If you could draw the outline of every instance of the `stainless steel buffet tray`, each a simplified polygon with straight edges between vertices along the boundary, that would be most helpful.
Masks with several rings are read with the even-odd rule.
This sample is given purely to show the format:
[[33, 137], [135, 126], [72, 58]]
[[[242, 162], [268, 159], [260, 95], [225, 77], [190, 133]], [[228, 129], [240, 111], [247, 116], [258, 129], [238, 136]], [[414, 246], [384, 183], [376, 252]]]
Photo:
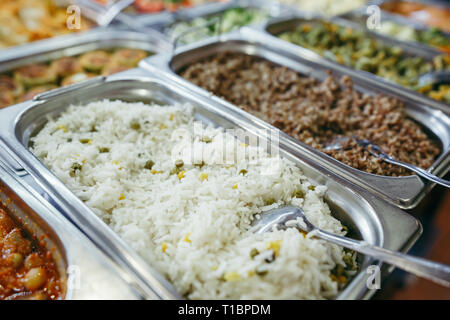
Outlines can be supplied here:
[[[65, 283], [64, 299], [91, 299], [142, 299], [140, 294], [127, 279], [126, 274], [116, 268], [113, 262], [103, 255], [71, 222], [65, 218], [54, 208], [48, 204], [38, 191], [31, 189], [29, 185], [0, 161], [0, 201], [6, 205], [12, 215], [24, 225], [25, 229], [44, 241], [48, 250], [53, 253], [53, 257], [58, 267], [59, 274]], [[1, 147], [0, 148], [1, 153], [6, 151]]]
[[141, 49], [153, 53], [165, 52], [168, 48], [165, 43], [146, 34], [132, 31], [128, 31], [120, 29], [108, 28], [110, 29], [97, 29], [79, 34], [73, 34], [32, 43], [12, 49], [0, 50], [0, 72], [8, 72], [18, 67], [33, 63], [39, 63], [46, 62], [67, 56], [75, 56], [90, 51], [101, 49], [108, 49], [122, 47], [126, 48]]
[[[442, 101], [438, 101], [412, 90], [406, 88], [393, 82], [390, 82], [381, 77], [366, 71], [354, 69], [345, 65], [327, 59], [312, 50], [304, 48], [290, 42], [279, 39], [276, 35], [289, 30], [292, 30], [299, 25], [306, 22], [325, 21], [334, 23], [344, 27], [348, 27], [354, 29], [361, 29], [358, 23], [338, 17], [329, 19], [319, 18], [307, 18], [297, 14], [294, 17], [274, 19], [265, 24], [260, 24], [253, 27], [257, 38], [265, 37], [266, 41], [277, 47], [284, 48], [293, 53], [298, 52], [299, 55], [304, 55], [304, 52], [308, 51], [310, 56], [315, 60], [322, 61], [335, 66], [335, 68], [346, 72], [349, 74], [359, 74], [368, 80], [375, 82], [384, 82], [386, 86], [393, 87], [414, 99], [421, 101], [427, 105], [450, 114], [450, 105]], [[375, 39], [389, 46], [393, 46], [400, 47], [405, 56], [420, 57], [430, 62], [436, 57], [443, 54], [440, 50], [426, 46], [420, 46], [410, 43], [397, 40], [391, 37], [366, 30], [367, 36]]]
[[[158, 102], [163, 104], [188, 103], [194, 107], [195, 118], [203, 122], [229, 129], [241, 129], [251, 137], [269, 141], [268, 148], [278, 148], [267, 130], [235, 110], [195, 92], [184, 88], [157, 71], [152, 73], [142, 69], [135, 69], [105, 78], [97, 78], [79, 85], [68, 87], [45, 93], [35, 99], [0, 111], [0, 137], [6, 145], [5, 151], [11, 154], [9, 162], [10, 168], [20, 175], [30, 175], [36, 179], [55, 204], [104, 252], [122, 264], [140, 280], [140, 284], [144, 284], [160, 298], [180, 298], [166, 282], [125, 243], [57, 178], [48, 170], [46, 166], [29, 151], [30, 139], [43, 127], [49, 116], [56, 116], [65, 110], [70, 104], [83, 104], [100, 99], [118, 99], [126, 101]], [[349, 229], [351, 235], [363, 239], [367, 242], [395, 250], [407, 251], [421, 233], [421, 224], [412, 217], [361, 188], [340, 177], [304, 153], [298, 148], [293, 148], [286, 143], [280, 143], [279, 155], [295, 162], [313, 183], [326, 185], [328, 190], [325, 198], [334, 213]], [[359, 256], [361, 269], [340, 295], [338, 299], [357, 299], [368, 298], [375, 292], [367, 288], [366, 281], [369, 275], [365, 270], [370, 264], [381, 265], [370, 258]], [[382, 267], [384, 277], [392, 268]]]
[[[167, 33], [168, 29], [178, 22], [189, 21], [201, 17], [209, 17], [219, 15], [227, 10], [234, 8], [252, 8], [259, 9], [267, 13], [272, 17], [279, 17], [288, 14], [288, 8], [274, 1], [254, 0], [245, 0], [241, 1], [231, 1], [214, 5], [201, 5], [192, 9], [182, 10], [175, 14], [154, 19], [143, 20], [142, 22], [162, 33], [171, 41]], [[192, 32], [196, 32], [193, 29]]]
[[[440, 141], [442, 149], [442, 154], [428, 170], [437, 175], [442, 176], [450, 169], [450, 117], [442, 112], [428, 106], [427, 101], [420, 100], [415, 96], [411, 96], [385, 82], [374, 81], [348, 69], [342, 69], [335, 64], [330, 63], [308, 50], [292, 50], [283, 46], [283, 42], [279, 45], [263, 34], [250, 28], [244, 28], [239, 31], [222, 36], [221, 40], [211, 39], [202, 41], [183, 47], [172, 58], [166, 55], [157, 55], [142, 61], [141, 66], [152, 72], [163, 71], [167, 72], [170, 79], [198, 93], [211, 98], [212, 94], [196, 86], [179, 76], [177, 72], [189, 65], [219, 52], [227, 51], [240, 52], [262, 57], [277, 64], [286, 66], [301, 73], [322, 80], [327, 77], [326, 70], [331, 70], [334, 76], [348, 75], [353, 79], [354, 88], [358, 91], [370, 94], [382, 93], [393, 96], [404, 102], [408, 116], [420, 123], [436, 136]], [[253, 116], [222, 99], [214, 96], [213, 100], [240, 114], [241, 116], [266, 128], [277, 131], [283, 137], [282, 142], [306, 157], [310, 158], [373, 193], [402, 208], [413, 208], [430, 191], [434, 184], [425, 181], [414, 175], [405, 177], [389, 177], [371, 174], [352, 168], [317, 150], [291, 137], [265, 122]]]

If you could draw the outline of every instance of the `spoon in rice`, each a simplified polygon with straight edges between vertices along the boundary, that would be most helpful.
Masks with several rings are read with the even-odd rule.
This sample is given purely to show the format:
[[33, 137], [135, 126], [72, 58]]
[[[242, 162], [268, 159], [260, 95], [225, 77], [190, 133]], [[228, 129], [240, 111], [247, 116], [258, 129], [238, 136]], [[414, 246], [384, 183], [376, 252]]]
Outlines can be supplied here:
[[345, 144], [352, 140], [369, 152], [373, 156], [381, 159], [386, 162], [403, 167], [410, 170], [414, 172], [418, 175], [426, 179], [443, 186], [450, 188], [450, 181], [445, 180], [440, 178], [425, 170], [419, 167], [396, 159], [383, 152], [381, 148], [377, 145], [370, 141], [365, 139], [358, 139], [355, 137], [336, 137], [325, 144], [325, 151], [338, 150], [343, 149]]
[[333, 243], [374, 258], [397, 267], [403, 270], [450, 288], [450, 266], [434, 262], [424, 259], [378, 247], [365, 242], [333, 234], [318, 228], [307, 219], [304, 212], [300, 207], [286, 206], [261, 213], [260, 218], [254, 220], [250, 231], [254, 233], [260, 234], [272, 231], [274, 228], [281, 230], [288, 228], [293, 227], [308, 233], [313, 232], [313, 236]]

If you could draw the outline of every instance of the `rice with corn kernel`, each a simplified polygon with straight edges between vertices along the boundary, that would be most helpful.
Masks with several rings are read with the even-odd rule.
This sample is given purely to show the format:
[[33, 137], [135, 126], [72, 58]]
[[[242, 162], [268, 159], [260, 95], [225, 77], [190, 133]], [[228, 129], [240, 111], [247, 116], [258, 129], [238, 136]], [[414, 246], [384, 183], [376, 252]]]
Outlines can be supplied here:
[[[304, 235], [295, 228], [258, 235], [248, 232], [252, 220], [262, 211], [288, 204], [302, 206], [310, 220], [319, 227], [337, 234], [344, 234], [342, 223], [332, 217], [323, 197], [325, 186], [314, 187], [292, 162], [260, 152], [254, 158], [245, 156], [253, 151], [262, 151], [242, 143], [221, 129], [206, 127], [196, 131], [192, 108], [187, 105], [163, 106], [104, 100], [81, 106], [72, 106], [56, 119], [51, 119], [33, 140], [33, 153], [107, 224], [151, 265], [167, 278], [181, 294], [190, 299], [313, 299], [334, 298], [339, 292], [339, 277], [335, 272], [346, 267], [345, 258], [349, 258], [341, 247]], [[231, 163], [223, 163], [224, 158], [238, 160]]]

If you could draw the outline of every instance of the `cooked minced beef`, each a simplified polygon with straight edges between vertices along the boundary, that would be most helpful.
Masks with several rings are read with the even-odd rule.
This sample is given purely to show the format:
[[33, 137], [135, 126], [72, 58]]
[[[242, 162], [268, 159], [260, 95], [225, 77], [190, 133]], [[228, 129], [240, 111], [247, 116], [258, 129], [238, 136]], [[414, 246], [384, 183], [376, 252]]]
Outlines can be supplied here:
[[285, 67], [278, 66], [264, 59], [239, 53], [225, 52], [190, 66], [180, 74], [197, 85], [206, 89], [279, 128], [288, 134], [350, 166], [370, 173], [391, 176], [411, 175], [409, 170], [378, 160], [351, 140], [342, 150], [324, 151], [325, 143], [336, 137], [347, 136], [355, 136], [361, 139], [368, 139], [379, 145], [384, 151], [397, 159], [426, 168], [430, 167], [440, 152], [438, 145], [426, 135], [421, 126], [406, 116], [403, 103], [394, 98], [382, 95], [372, 96], [354, 91], [350, 77], [344, 76], [339, 82], [331, 76], [322, 82], [310, 77], [303, 76]]

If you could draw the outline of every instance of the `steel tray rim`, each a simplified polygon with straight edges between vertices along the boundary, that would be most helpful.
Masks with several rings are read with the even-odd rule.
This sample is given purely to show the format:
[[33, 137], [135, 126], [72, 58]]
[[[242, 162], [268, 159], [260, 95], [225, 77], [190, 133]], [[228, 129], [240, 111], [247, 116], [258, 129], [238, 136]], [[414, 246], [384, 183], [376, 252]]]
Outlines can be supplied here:
[[[26, 208], [42, 222], [37, 222], [28, 213], [24, 213], [28, 220], [39, 229], [44, 229], [48, 228], [54, 235], [55, 239], [51, 239], [51, 242], [58, 242], [59, 244], [55, 244], [57, 251], [62, 251], [64, 261], [65, 285], [66, 289], [62, 300], [71, 300], [86, 299], [93, 294], [100, 298], [104, 299], [110, 297], [110, 292], [105, 291], [104, 283], [100, 283], [100, 288], [94, 289], [97, 291], [92, 293], [92, 288], [87, 288], [86, 275], [84, 272], [93, 272], [94, 275], [100, 272], [109, 274], [108, 279], [115, 283], [119, 282], [127, 292], [122, 294], [121, 298], [130, 299], [141, 299], [140, 292], [129, 283], [125, 285], [126, 278], [123, 273], [113, 266], [85, 236], [68, 220], [64, 217], [59, 215], [56, 209], [44, 199], [38, 188], [30, 186], [34, 183], [29, 179], [23, 179], [23, 177], [18, 177], [12, 169], [0, 159], [0, 185], [5, 185], [11, 193], [20, 198]], [[85, 262], [89, 260], [91, 265], [88, 266]], [[94, 263], [94, 269], [92, 269], [92, 263]]]
[[[313, 17], [306, 17], [298, 13], [287, 17], [280, 17], [261, 24], [245, 27], [245, 29], [251, 30], [260, 35], [265, 37], [291, 51], [299, 51], [308, 52], [310, 56], [322, 62], [351, 74], [358, 74], [367, 79], [377, 83], [383, 83], [387, 86], [393, 87], [407, 95], [423, 101], [434, 108], [442, 111], [445, 113], [450, 113], [450, 105], [444, 102], [436, 100], [393, 82], [390, 82], [381, 77], [369, 72], [361, 70], [357, 70], [345, 65], [334, 62], [323, 57], [314, 51], [280, 39], [268, 31], [269, 27], [282, 23], [287, 23], [292, 21], [311, 20], [309, 21], [319, 20], [328, 21], [343, 25], [348, 24], [354, 27], [356, 23], [339, 16], [334, 18], [329, 19]], [[440, 50], [427, 46], [422, 46], [412, 43], [398, 40], [369, 30], [364, 31], [372, 37], [386, 41], [391, 44], [402, 48], [408, 54], [413, 54], [430, 61], [435, 57], [443, 54]]]

